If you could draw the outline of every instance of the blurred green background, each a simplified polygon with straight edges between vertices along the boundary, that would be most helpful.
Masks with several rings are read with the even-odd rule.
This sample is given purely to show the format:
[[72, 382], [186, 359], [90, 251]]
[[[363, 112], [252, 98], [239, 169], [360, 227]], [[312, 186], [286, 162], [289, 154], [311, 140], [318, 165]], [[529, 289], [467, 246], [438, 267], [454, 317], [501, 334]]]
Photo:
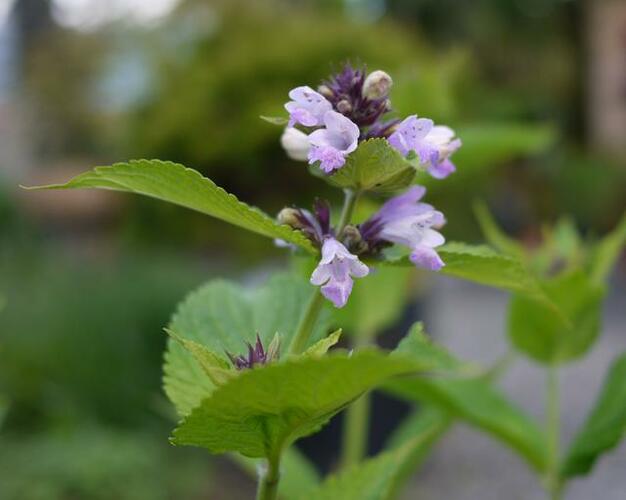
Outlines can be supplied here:
[[213, 492], [212, 465], [203, 453], [169, 448], [166, 439], [173, 414], [160, 389], [160, 367], [164, 338], [161, 330], [176, 304], [189, 289], [216, 275], [243, 277], [287, 258], [269, 242], [194, 213], [148, 200], [97, 193], [21, 193], [16, 185], [60, 181], [92, 166], [138, 157], [170, 159], [202, 171], [228, 190], [273, 214], [287, 204], [309, 205], [315, 196], [327, 196], [337, 205], [337, 194], [284, 155], [279, 144], [280, 129], [258, 119], [259, 115], [280, 115], [289, 88], [306, 84], [313, 86], [347, 60], [390, 72], [395, 80], [391, 102], [400, 115], [417, 113], [454, 127], [465, 145], [455, 158], [459, 172], [444, 182], [427, 180], [430, 201], [447, 214], [446, 238], [481, 241], [470, 205], [476, 199], [485, 199], [507, 231], [533, 245], [543, 224], [568, 214], [584, 234], [600, 236], [614, 226], [626, 207], [626, 123], [614, 120], [606, 126], [595, 114], [597, 88], [623, 88], [613, 106], [626, 108], [626, 82], [603, 82], [602, 64], [612, 65], [590, 13], [594, 3], [580, 0], [476, 0], [469, 5], [462, 0], [202, 0], [116, 1], [104, 8], [94, 0], [0, 0], [0, 499], [202, 498]]

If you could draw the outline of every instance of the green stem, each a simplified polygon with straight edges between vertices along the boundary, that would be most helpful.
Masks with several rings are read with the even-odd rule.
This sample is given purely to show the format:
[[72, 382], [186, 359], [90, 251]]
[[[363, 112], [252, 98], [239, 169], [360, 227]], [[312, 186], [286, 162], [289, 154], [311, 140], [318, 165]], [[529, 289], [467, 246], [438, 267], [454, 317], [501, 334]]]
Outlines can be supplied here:
[[[297, 328], [296, 333], [288, 349], [288, 354], [299, 354], [304, 350], [312, 332], [324, 302], [324, 298], [318, 290], [313, 293], [306, 310]], [[344, 204], [338, 225], [336, 230], [337, 238], [340, 238], [346, 226], [350, 222], [359, 194], [358, 192], [346, 189], [345, 192]]]
[[[340, 465], [342, 470], [346, 469], [361, 462], [366, 455], [367, 451], [368, 438], [371, 407], [371, 398], [370, 393], [365, 393], [351, 405], [346, 410], [343, 428], [343, 434]], [[357, 349], [371, 344], [374, 334], [373, 332], [359, 332], [356, 336], [356, 340], [353, 346]]]
[[546, 487], [551, 500], [560, 500], [562, 497], [562, 484], [560, 476], [560, 455], [559, 451], [560, 443], [560, 399], [558, 369], [557, 364], [551, 364], [548, 368], [547, 376], [546, 407], [546, 427], [548, 439], [548, 466], [546, 478]]
[[310, 337], [324, 302], [324, 297], [317, 288], [312, 295], [306, 310], [300, 321], [295, 334], [288, 350], [288, 354], [300, 354], [304, 349]]
[[346, 226], [350, 223], [355, 206], [357, 201], [360, 194], [358, 191], [354, 191], [350, 189], [347, 189], [343, 191], [345, 193], [343, 209], [336, 229], [337, 238], [341, 239], [342, 234]]
[[259, 475], [256, 500], [277, 500], [278, 487], [280, 476], [280, 454], [278, 454], [274, 457], [268, 458], [266, 462], [259, 467]]

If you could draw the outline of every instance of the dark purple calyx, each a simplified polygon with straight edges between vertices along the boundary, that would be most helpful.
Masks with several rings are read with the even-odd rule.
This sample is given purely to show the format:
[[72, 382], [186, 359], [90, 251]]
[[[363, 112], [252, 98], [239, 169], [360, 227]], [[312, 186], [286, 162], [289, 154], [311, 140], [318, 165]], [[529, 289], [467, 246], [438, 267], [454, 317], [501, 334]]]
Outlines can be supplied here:
[[367, 75], [365, 69], [354, 68], [347, 63], [341, 72], [332, 76], [319, 87], [319, 92], [330, 101], [335, 110], [343, 114], [362, 129], [362, 138], [383, 137], [383, 135], [371, 135], [372, 133], [381, 134], [388, 129], [388, 125], [381, 123], [381, 117], [391, 110], [389, 99], [385, 96], [373, 99], [366, 97], [362, 92]]
[[247, 353], [245, 354], [236, 356], [226, 351], [227, 355], [234, 367], [238, 370], [249, 369], [254, 367], [254, 366], [267, 364], [278, 358], [279, 354], [279, 346], [273, 342], [272, 343], [267, 350], [265, 350], [260, 338], [257, 333], [255, 346], [246, 341], [247, 349]]
[[327, 201], [316, 199], [313, 208], [313, 212], [300, 208], [286, 208], [281, 211], [278, 216], [279, 223], [288, 225], [303, 232], [311, 241], [321, 248], [326, 237], [334, 235], [334, 231], [330, 224], [330, 207]]

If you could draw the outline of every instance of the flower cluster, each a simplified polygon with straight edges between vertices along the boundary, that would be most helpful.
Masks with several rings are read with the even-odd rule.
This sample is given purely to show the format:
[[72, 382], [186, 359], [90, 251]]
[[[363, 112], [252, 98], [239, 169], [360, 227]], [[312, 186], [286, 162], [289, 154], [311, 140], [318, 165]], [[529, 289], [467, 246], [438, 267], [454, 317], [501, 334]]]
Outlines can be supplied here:
[[257, 333], [255, 346], [246, 341], [247, 349], [247, 353], [243, 355], [234, 355], [226, 351], [227, 355], [234, 367], [238, 370], [249, 369], [254, 367], [254, 366], [266, 364], [273, 361], [279, 357], [279, 339], [277, 336], [271, 343], [266, 351], [259, 336]]
[[[413, 115], [403, 119], [388, 116], [392, 111], [389, 95], [393, 80], [383, 71], [366, 72], [348, 65], [341, 72], [325, 81], [315, 90], [307, 86], [298, 87], [289, 92], [290, 101], [284, 105], [289, 114], [289, 122], [280, 140], [289, 157], [316, 165], [329, 176], [344, 166], [349, 155], [356, 150], [360, 142], [373, 138], [382, 138], [405, 158], [437, 179], [443, 179], [456, 170], [449, 157], [462, 145], [453, 130], [445, 126], [436, 126], [432, 120]], [[303, 232], [321, 250], [321, 260], [311, 276], [310, 283], [321, 287], [321, 293], [337, 307], [344, 307], [352, 290], [354, 279], [367, 276], [370, 271], [360, 258], [376, 259], [386, 247], [396, 244], [407, 247], [410, 251], [409, 259], [418, 267], [438, 272], [445, 264], [435, 249], [446, 241], [438, 231], [445, 223], [445, 216], [432, 206], [421, 201], [426, 192], [425, 188], [415, 185], [402, 194], [390, 199], [369, 219], [359, 224], [336, 228], [331, 225], [331, 211], [328, 202], [316, 201], [313, 211], [297, 208], [283, 208], [278, 217], [279, 221]]]
[[403, 120], [387, 117], [392, 111], [389, 95], [393, 79], [386, 73], [379, 70], [366, 75], [365, 71], [346, 65], [342, 71], [321, 84], [317, 91], [307, 86], [297, 87], [289, 92], [290, 101], [284, 105], [289, 114], [289, 121], [281, 140], [283, 146], [291, 158], [319, 165], [322, 171], [329, 174], [343, 167], [349, 154], [353, 152], [361, 141], [377, 137], [386, 138], [390, 145], [406, 157], [416, 157], [421, 167], [438, 179], [444, 178], [456, 170], [449, 157], [461, 146], [460, 140], [456, 138], [453, 130], [444, 126], [435, 126], [432, 120], [412, 115]]

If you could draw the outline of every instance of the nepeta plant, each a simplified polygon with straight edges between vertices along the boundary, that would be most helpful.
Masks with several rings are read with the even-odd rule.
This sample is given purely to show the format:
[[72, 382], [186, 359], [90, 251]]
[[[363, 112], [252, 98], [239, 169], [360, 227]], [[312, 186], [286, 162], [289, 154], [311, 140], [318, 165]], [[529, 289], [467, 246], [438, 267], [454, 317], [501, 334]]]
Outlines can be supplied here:
[[[392, 111], [389, 94], [393, 82], [387, 73], [346, 67], [316, 88], [301, 86], [289, 91], [288, 118], [264, 118], [271, 123], [286, 125], [281, 141], [289, 157], [309, 164], [309, 172], [343, 191], [343, 207], [336, 218], [327, 200], [317, 200], [311, 210], [295, 206], [282, 209], [276, 219], [244, 203], [192, 169], [170, 162], [139, 160], [96, 168], [52, 189], [97, 188], [139, 193], [193, 209], [269, 238], [293, 253], [298, 263], [291, 272], [279, 273], [257, 289], [245, 289], [226, 281], [214, 280], [188, 296], [180, 305], [166, 330], [170, 336], [164, 363], [164, 389], [181, 418], [171, 438], [173, 444], [205, 447], [212, 453], [229, 453], [246, 468], [258, 466], [258, 498], [390, 499], [433, 444], [456, 419], [466, 421], [516, 451], [542, 479], [552, 499], [560, 498], [568, 478], [589, 472], [595, 459], [618, 442], [626, 426], [626, 355], [616, 360], [597, 405], [564, 458], [560, 456], [557, 366], [584, 354], [598, 335], [606, 278], [626, 239], [626, 223], [595, 245], [584, 245], [572, 229], [556, 231], [541, 250], [529, 255], [525, 249], [501, 233], [482, 205], [476, 209], [488, 240], [495, 248], [446, 242], [440, 231], [446, 222], [443, 214], [425, 202], [426, 190], [418, 184], [427, 175], [441, 180], [456, 171], [450, 157], [462, 146], [451, 129], [415, 115], [399, 119]], [[420, 323], [415, 324], [394, 351], [387, 352], [370, 345], [378, 330], [395, 320], [405, 300], [403, 268], [421, 268], [512, 292], [508, 333], [515, 349], [548, 366], [548, 420], [545, 430], [499, 392], [494, 383], [502, 365], [485, 369], [460, 361], [428, 340]], [[420, 406], [395, 432], [382, 454], [364, 459], [369, 407], [366, 393], [376, 387]], [[341, 467], [337, 474], [322, 481], [310, 463], [291, 445], [301, 437], [313, 434], [344, 408], [347, 412]], [[355, 207], [361, 197], [386, 200], [369, 217], [355, 218]], [[353, 350], [333, 348], [342, 336], [341, 326], [348, 329]]]

